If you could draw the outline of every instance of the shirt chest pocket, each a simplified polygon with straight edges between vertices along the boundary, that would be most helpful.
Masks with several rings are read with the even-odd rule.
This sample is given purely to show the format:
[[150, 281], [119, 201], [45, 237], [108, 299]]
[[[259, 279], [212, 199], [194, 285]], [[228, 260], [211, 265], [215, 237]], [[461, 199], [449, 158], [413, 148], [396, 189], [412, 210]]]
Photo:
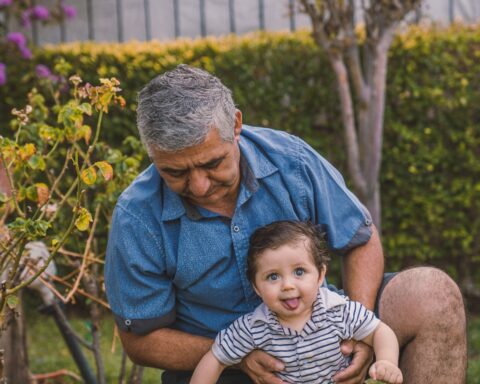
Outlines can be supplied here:
[[194, 221], [186, 220], [181, 226], [179, 234], [176, 259], [176, 271], [173, 280], [174, 285], [180, 290], [187, 291], [198, 284], [214, 284], [215, 280], [220, 279], [222, 275], [229, 266], [231, 256], [231, 240], [228, 231], [228, 226], [220, 222], [214, 221]]

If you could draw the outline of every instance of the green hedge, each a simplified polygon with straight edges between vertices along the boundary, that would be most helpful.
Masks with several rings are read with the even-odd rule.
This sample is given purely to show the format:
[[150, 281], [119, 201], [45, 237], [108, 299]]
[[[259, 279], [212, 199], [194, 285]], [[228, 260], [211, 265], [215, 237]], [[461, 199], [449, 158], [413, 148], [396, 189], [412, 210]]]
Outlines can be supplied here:
[[[382, 172], [383, 237], [388, 269], [421, 263], [438, 265], [458, 279], [470, 272], [478, 278], [480, 254], [480, 63], [480, 30], [455, 26], [446, 30], [413, 28], [396, 38], [390, 54], [390, 59]], [[240, 37], [227, 37], [219, 39], [188, 40], [165, 43], [92, 44], [88, 43], [51, 46], [36, 52], [35, 62], [52, 65], [62, 58], [85, 80], [114, 76], [121, 81], [128, 108], [109, 117], [103, 138], [112, 144], [130, 134], [136, 134], [135, 121], [136, 92], [153, 77], [183, 62], [202, 67], [216, 74], [233, 90], [235, 101], [244, 114], [244, 121], [250, 124], [273, 127], [289, 131], [303, 137], [318, 149], [346, 175], [343, 133], [339, 118], [338, 100], [333, 75], [327, 61], [306, 32], [292, 33], [264, 33]], [[5, 117], [12, 106], [20, 106], [27, 89], [28, 77], [24, 81], [0, 88], [0, 131], [8, 130]], [[18, 63], [12, 72], [27, 73], [34, 65]]]

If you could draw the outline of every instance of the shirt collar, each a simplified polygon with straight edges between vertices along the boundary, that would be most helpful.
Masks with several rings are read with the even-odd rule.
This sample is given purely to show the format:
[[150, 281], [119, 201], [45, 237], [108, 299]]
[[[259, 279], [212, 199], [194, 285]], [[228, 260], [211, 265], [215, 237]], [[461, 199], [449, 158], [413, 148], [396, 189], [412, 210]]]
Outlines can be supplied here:
[[239, 144], [240, 149], [242, 158], [246, 161], [246, 163], [251, 171], [252, 175], [255, 179], [261, 179], [275, 173], [278, 169], [251, 140], [246, 137], [242, 135]]
[[[242, 183], [249, 192], [253, 193], [258, 189], [259, 185], [258, 180], [268, 176], [278, 171], [274, 164], [268, 160], [264, 154], [247, 138], [242, 136], [239, 146], [241, 151], [240, 166], [242, 177]], [[162, 221], [174, 220], [179, 218], [185, 214], [192, 220], [198, 220], [203, 217], [197, 208], [192, 204], [183, 199], [170, 189], [162, 179], [163, 210], [162, 211]], [[246, 195], [242, 200], [249, 198]]]

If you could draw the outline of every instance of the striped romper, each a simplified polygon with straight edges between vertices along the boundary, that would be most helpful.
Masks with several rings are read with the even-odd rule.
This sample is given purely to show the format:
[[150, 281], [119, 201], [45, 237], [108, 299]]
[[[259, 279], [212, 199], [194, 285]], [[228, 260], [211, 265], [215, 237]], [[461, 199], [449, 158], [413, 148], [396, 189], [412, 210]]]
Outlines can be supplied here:
[[233, 365], [238, 363], [254, 349], [260, 349], [284, 362], [286, 370], [276, 373], [283, 380], [290, 383], [332, 383], [332, 377], [340, 370], [349, 365], [349, 358], [344, 356], [340, 350], [340, 344], [342, 340], [352, 339], [361, 340], [374, 331], [380, 321], [373, 313], [360, 304], [325, 288], [321, 286], [314, 304], [311, 318], [300, 332], [281, 325], [275, 314], [263, 303], [252, 312], [237, 319], [227, 328], [223, 330], [217, 335], [212, 351], [218, 360], [225, 365]]

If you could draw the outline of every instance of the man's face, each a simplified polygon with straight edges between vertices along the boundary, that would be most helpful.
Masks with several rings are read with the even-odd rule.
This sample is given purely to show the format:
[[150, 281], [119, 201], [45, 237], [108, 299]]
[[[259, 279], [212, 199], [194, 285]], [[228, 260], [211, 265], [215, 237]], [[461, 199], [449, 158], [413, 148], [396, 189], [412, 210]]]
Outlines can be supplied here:
[[151, 157], [162, 178], [166, 182], [170, 189], [186, 199], [193, 204], [206, 208], [216, 210], [223, 210], [227, 204], [234, 207], [238, 193], [240, 182], [240, 153], [238, 144], [241, 127], [241, 115], [239, 111], [240, 121], [235, 128], [235, 137], [233, 142], [225, 142], [220, 136], [216, 128], [211, 130], [203, 143], [175, 152], [152, 151]]

